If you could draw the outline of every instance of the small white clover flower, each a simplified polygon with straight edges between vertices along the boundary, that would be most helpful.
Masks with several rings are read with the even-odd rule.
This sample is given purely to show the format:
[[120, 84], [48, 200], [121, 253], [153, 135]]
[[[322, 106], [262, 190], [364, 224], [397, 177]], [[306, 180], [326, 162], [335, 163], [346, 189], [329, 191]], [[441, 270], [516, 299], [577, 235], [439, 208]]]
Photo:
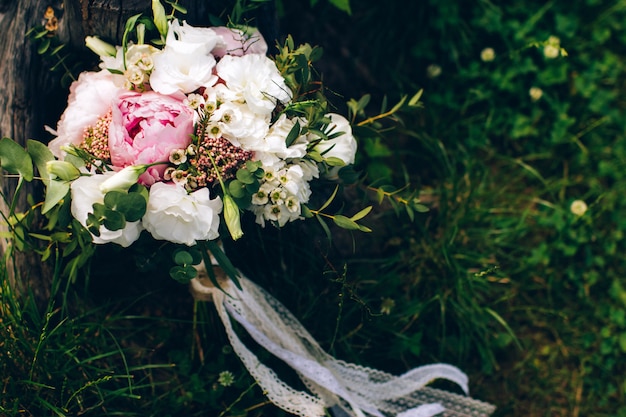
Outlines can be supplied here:
[[230, 386], [234, 383], [235, 379], [234, 375], [232, 372], [228, 371], [221, 371], [218, 377], [218, 383], [224, 387], [226, 387]]
[[442, 72], [442, 67], [436, 64], [430, 64], [426, 69], [426, 74], [428, 78], [432, 79], [436, 78], [440, 76]]
[[551, 59], [557, 58], [560, 54], [560, 39], [555, 36], [550, 36], [547, 41], [547, 44], [544, 46], [543, 53], [546, 58]]
[[484, 48], [481, 52], [480, 56], [482, 61], [485, 62], [490, 62], [494, 60], [495, 58], [495, 52], [493, 48], [489, 47], [488, 48]]
[[170, 151], [169, 161], [175, 165], [179, 165], [186, 162], [187, 161], [187, 157], [186, 152], [184, 149], [174, 149]]
[[534, 86], [529, 89], [529, 95], [532, 101], [537, 101], [541, 98], [543, 94], [543, 90], [541, 88]]
[[579, 216], [583, 216], [586, 212], [588, 208], [587, 204], [582, 200], [574, 200], [571, 204], [570, 206], [570, 210], [574, 215]]

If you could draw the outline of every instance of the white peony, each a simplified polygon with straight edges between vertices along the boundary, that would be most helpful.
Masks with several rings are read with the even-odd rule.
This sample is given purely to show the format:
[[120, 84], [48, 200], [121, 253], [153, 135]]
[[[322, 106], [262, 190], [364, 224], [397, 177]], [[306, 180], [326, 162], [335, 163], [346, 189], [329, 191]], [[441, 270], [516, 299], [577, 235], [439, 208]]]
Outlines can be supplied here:
[[190, 194], [181, 186], [157, 182], [150, 189], [147, 210], [143, 220], [143, 225], [155, 239], [168, 241], [193, 246], [198, 241], [218, 239], [219, 215], [223, 207], [221, 198], [210, 199], [209, 188], [202, 188]]
[[327, 115], [331, 119], [331, 123], [328, 128], [326, 133], [330, 135], [341, 132], [341, 135], [328, 140], [322, 140], [315, 146], [315, 150], [321, 154], [323, 158], [328, 158], [333, 157], [342, 160], [346, 165], [354, 163], [356, 154], [357, 146], [356, 140], [353, 136], [351, 127], [347, 119], [340, 115], [332, 113]]
[[[115, 175], [115, 172], [106, 172], [108, 173], [81, 177], [75, 180], [71, 184], [71, 212], [74, 218], [86, 227], [87, 218], [89, 213], [93, 213], [93, 203], [103, 203], [105, 193], [100, 190], [100, 185]], [[134, 222], [127, 222], [125, 228], [115, 231], [111, 231], [102, 226], [100, 228], [100, 236], [93, 235], [93, 242], [97, 244], [103, 244], [111, 242], [127, 247], [137, 240], [140, 234], [143, 229], [140, 221]]]
[[56, 138], [49, 143], [48, 147], [56, 157], [62, 159], [66, 153], [61, 148], [70, 145], [79, 145], [83, 140], [84, 128], [95, 125], [99, 118], [103, 116], [110, 110], [113, 100], [123, 91], [116, 82], [116, 76], [108, 71], [103, 70], [98, 72], [84, 72], [80, 74], [78, 80], [72, 83], [68, 100], [68, 104], [57, 125]]
[[213, 86], [219, 78], [212, 72], [217, 62], [210, 52], [222, 40], [211, 28], [199, 28], [193, 27], [184, 22], [182, 26], [175, 19], [170, 25], [166, 40], [166, 44], [162, 52], [153, 56], [154, 69], [150, 77], [150, 84], [153, 90], [166, 95], [173, 94], [178, 91], [185, 93], [190, 93], [201, 87]]
[[253, 112], [263, 115], [271, 114], [278, 102], [285, 103], [291, 100], [291, 92], [273, 61], [265, 56], [257, 54], [251, 54], [239, 57], [227, 55], [222, 58], [216, 67], [218, 76], [225, 82], [228, 89], [241, 101], [245, 101]]

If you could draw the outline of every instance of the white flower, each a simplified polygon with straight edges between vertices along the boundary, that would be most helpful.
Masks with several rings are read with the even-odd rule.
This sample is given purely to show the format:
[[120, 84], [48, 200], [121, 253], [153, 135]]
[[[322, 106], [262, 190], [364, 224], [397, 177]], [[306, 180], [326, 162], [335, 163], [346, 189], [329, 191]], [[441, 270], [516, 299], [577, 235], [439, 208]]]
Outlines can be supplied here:
[[[89, 213], [93, 213], [93, 203], [103, 203], [105, 193], [100, 189], [100, 185], [117, 174], [113, 172], [108, 172], [103, 174], [81, 177], [72, 182], [71, 187], [71, 212], [74, 218], [86, 227], [87, 218]], [[103, 244], [111, 242], [127, 247], [137, 240], [143, 228], [140, 221], [134, 222], [126, 222], [126, 226], [122, 229], [114, 231], [110, 231], [103, 226], [100, 227], [100, 236], [92, 235], [94, 244]]]
[[586, 212], [588, 208], [587, 204], [584, 201], [580, 200], [575, 200], [571, 203], [570, 207], [570, 211], [575, 215], [578, 216], [583, 216]]
[[115, 79], [116, 75], [112, 74], [108, 71], [103, 70], [98, 72], [84, 72], [80, 74], [78, 80], [72, 83], [67, 106], [57, 125], [56, 133], [57, 137], [48, 144], [49, 148], [56, 157], [62, 159], [66, 153], [61, 148], [70, 145], [79, 145], [83, 140], [84, 129], [89, 126], [94, 126], [100, 117], [104, 116], [110, 110], [113, 100], [123, 91], [118, 85]]
[[426, 69], [426, 73], [427, 77], [432, 79], [436, 78], [440, 76], [442, 72], [442, 67], [436, 64], [430, 64]]
[[179, 165], [186, 162], [187, 161], [187, 157], [186, 152], [184, 149], [172, 149], [170, 152], [169, 161], [175, 165]]
[[273, 184], [265, 183], [260, 186], [258, 191], [252, 195], [252, 204], [257, 205], [266, 205], [269, 201], [269, 195], [274, 188]]
[[227, 139], [233, 144], [247, 150], [255, 151], [263, 148], [263, 140], [269, 128], [267, 117], [258, 114], [250, 111], [249, 107], [244, 104], [233, 102], [227, 102], [221, 104], [212, 114], [208, 121], [219, 126], [220, 131], [220, 135]]
[[537, 87], [531, 87], [529, 90], [529, 97], [530, 95], [532, 101], [537, 101], [541, 98], [543, 94], [543, 90], [541, 88]]
[[482, 61], [485, 62], [490, 62], [494, 60], [495, 58], [495, 52], [493, 48], [488, 47], [482, 50], [480, 56]]
[[263, 115], [269, 115], [274, 109], [278, 102], [287, 103], [291, 98], [291, 90], [286, 86], [285, 81], [276, 67], [275, 63], [264, 55], [252, 54], [238, 57], [228, 55], [223, 57], [216, 66], [219, 77], [224, 80], [227, 87], [240, 100], [245, 101], [253, 112]]
[[328, 140], [322, 140], [315, 146], [315, 150], [322, 154], [323, 159], [332, 158], [336, 158], [340, 160], [345, 164], [354, 164], [357, 147], [356, 141], [352, 134], [352, 129], [347, 119], [340, 115], [335, 113], [326, 115], [331, 118], [331, 123], [325, 133], [331, 135], [342, 132], [341, 135]]
[[128, 67], [128, 68], [124, 73], [125, 78], [133, 85], [138, 85], [143, 84], [146, 80], [146, 76], [144, 71], [136, 65], [133, 65]]
[[102, 182], [99, 187], [101, 192], [105, 193], [116, 190], [119, 191], [126, 191], [137, 182], [141, 174], [145, 172], [148, 166], [146, 165], [138, 165], [134, 166], [132, 165], [126, 167], [110, 176], [109, 178]]
[[555, 36], [550, 36], [547, 41], [547, 44], [544, 46], [543, 53], [546, 58], [551, 59], [557, 58], [560, 54], [561, 50], [560, 45], [560, 39]]
[[184, 104], [195, 110], [204, 105], [205, 101], [203, 96], [199, 94], [189, 94], [183, 101]]
[[96, 36], [87, 36], [85, 39], [85, 44], [88, 48], [101, 57], [107, 57], [116, 56], [117, 52], [116, 47], [102, 40]]
[[306, 154], [307, 150], [308, 140], [305, 135], [298, 136], [288, 148], [286, 144], [286, 139], [290, 132], [298, 121], [301, 127], [306, 125], [306, 120], [302, 119], [290, 119], [283, 113], [274, 123], [269, 130], [259, 147], [255, 149], [255, 159], [261, 161], [265, 165], [271, 165], [279, 161], [291, 158], [296, 159], [303, 158]]
[[222, 202], [220, 198], [210, 199], [208, 188], [201, 188], [189, 195], [182, 186], [157, 182], [150, 189], [147, 210], [143, 220], [143, 225], [155, 239], [168, 241], [193, 246], [198, 241], [218, 239], [219, 214], [222, 210]]
[[185, 93], [190, 93], [203, 86], [212, 86], [217, 81], [217, 77], [212, 73], [216, 63], [214, 56], [210, 52], [221, 39], [211, 28], [196, 28], [188, 25], [184, 21], [182, 27], [175, 19], [170, 25], [166, 40], [166, 46], [160, 54], [153, 56], [154, 68], [150, 78], [150, 84], [152, 89], [162, 94], [172, 94], [178, 91]]

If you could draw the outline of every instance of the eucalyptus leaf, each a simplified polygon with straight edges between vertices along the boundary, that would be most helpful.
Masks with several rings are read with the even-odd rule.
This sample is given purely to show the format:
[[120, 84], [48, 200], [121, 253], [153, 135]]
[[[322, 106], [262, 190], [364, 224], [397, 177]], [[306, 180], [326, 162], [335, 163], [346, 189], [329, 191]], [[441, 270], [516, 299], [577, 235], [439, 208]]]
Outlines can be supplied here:
[[0, 165], [7, 171], [12, 174], [19, 174], [27, 181], [32, 181], [34, 172], [32, 159], [26, 150], [12, 139], [5, 137], [0, 140]]
[[32, 160], [37, 168], [42, 179], [45, 184], [48, 185], [49, 179], [49, 175], [46, 166], [47, 162], [54, 160], [55, 158], [49, 148], [44, 144], [40, 142], [35, 140], [29, 139], [27, 142], [26, 149]]
[[111, 210], [107, 210], [105, 217], [103, 221], [103, 225], [110, 231], [114, 231], [123, 229], [126, 225], [126, 221], [123, 214], [119, 212]]
[[46, 191], [45, 199], [44, 204], [42, 210], [42, 214], [45, 214], [58, 204], [62, 200], [68, 195], [70, 188], [69, 182], [52, 180], [48, 184]]

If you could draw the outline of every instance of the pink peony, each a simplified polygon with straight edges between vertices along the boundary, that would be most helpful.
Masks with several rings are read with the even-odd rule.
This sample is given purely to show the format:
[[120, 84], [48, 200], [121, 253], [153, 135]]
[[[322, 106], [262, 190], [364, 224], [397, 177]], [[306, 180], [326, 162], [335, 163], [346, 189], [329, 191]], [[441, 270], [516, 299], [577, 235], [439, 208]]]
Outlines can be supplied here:
[[[175, 149], [185, 149], [191, 142], [191, 136], [193, 132], [193, 111], [183, 103], [184, 96], [178, 97], [161, 95], [155, 92], [138, 93], [129, 92], [121, 95], [112, 109], [112, 119], [109, 129], [109, 145], [112, 163], [115, 167], [122, 168], [132, 165], [147, 164], [158, 162], [167, 162], [171, 151]], [[166, 164], [150, 167], [140, 178], [140, 182], [149, 185], [162, 179]]]
[[114, 99], [123, 91], [118, 85], [119, 76], [112, 74], [108, 71], [104, 70], [99, 72], [84, 72], [80, 74], [78, 80], [72, 83], [68, 100], [68, 105], [57, 125], [56, 137], [48, 145], [53, 154], [58, 158], [62, 158], [65, 153], [61, 147], [72, 145], [79, 145], [83, 140], [85, 128], [95, 125], [99, 118], [105, 115], [109, 110]]

